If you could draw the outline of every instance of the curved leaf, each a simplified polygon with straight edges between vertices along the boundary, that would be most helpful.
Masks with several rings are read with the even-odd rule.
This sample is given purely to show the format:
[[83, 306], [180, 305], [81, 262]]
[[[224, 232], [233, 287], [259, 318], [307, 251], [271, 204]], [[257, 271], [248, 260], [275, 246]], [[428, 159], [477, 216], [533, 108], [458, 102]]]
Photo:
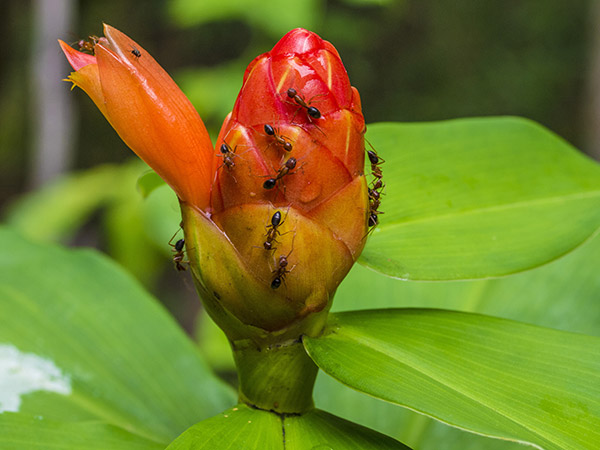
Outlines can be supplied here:
[[445, 280], [495, 277], [530, 269], [558, 258], [588, 239], [600, 226], [600, 166], [578, 152], [566, 142], [539, 125], [524, 119], [504, 117], [453, 120], [444, 122], [413, 124], [383, 123], [369, 126], [368, 138], [385, 162], [382, 167], [386, 186], [380, 210], [384, 212], [361, 257], [363, 264], [394, 277], [415, 280]]
[[286, 450], [327, 450], [332, 449], [355, 450], [405, 450], [410, 448], [399, 442], [389, 437], [372, 430], [320, 410], [314, 410], [300, 416], [289, 416], [284, 419]]
[[3, 395], [10, 395], [10, 409], [55, 420], [74, 421], [99, 419], [155, 441], [167, 443], [191, 425], [233, 403], [234, 393], [211, 373], [194, 345], [161, 306], [121, 269], [97, 252], [89, 250], [68, 250], [52, 245], [32, 244], [7, 228], [0, 228], [0, 343], [4, 349], [4, 367], [13, 367], [12, 372], [0, 372], [0, 385], [8, 380], [9, 384], [1, 390]]
[[150, 441], [117, 427], [97, 422], [63, 422], [50, 420], [40, 416], [31, 416], [13, 413], [2, 413], [0, 417], [0, 447], [4, 450], [45, 450], [49, 448], [60, 450], [107, 450], [159, 450], [164, 449], [164, 445]]
[[321, 369], [345, 384], [376, 397], [421, 412], [448, 424], [484, 435], [515, 441], [528, 442], [546, 449], [593, 448], [600, 440], [600, 338], [573, 334], [480, 315], [438, 310], [396, 309], [332, 314], [328, 333], [319, 338], [305, 338], [306, 349]]
[[167, 447], [167, 450], [235, 450], [239, 449], [252, 450], [285, 450], [282, 437], [282, 424], [279, 416], [269, 412], [250, 408], [244, 404], [240, 404], [214, 417], [205, 420], [191, 427], [183, 433]]
[[166, 450], [235, 450], [239, 449], [250, 450], [329, 450], [333, 449], [354, 450], [405, 450], [409, 448], [395, 440], [382, 434], [319, 410], [314, 410], [301, 415], [281, 415], [251, 408], [243, 403], [212, 418], [196, 424], [181, 435]]
[[[384, 276], [357, 264], [338, 289], [333, 306], [334, 311], [374, 308], [413, 307], [447, 308], [487, 314], [563, 330], [600, 336], [600, 279], [597, 269], [600, 265], [600, 235], [596, 235], [593, 239], [566, 256], [543, 267], [511, 276], [496, 279], [461, 282], [406, 282]], [[523, 448], [521, 445], [487, 438], [462, 431], [350, 389], [322, 372], [317, 377], [314, 399], [318, 407], [396, 438], [422, 450], [436, 450], [440, 448], [463, 450], [490, 450]]]

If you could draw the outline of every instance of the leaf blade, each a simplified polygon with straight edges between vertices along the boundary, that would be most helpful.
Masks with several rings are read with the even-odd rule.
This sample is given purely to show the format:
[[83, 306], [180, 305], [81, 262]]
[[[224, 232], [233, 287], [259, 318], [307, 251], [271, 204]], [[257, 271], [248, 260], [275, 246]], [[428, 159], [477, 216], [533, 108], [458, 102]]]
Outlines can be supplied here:
[[214, 376], [200, 357], [197, 349], [165, 311], [138, 283], [103, 256], [91, 250], [68, 250], [52, 245], [30, 243], [5, 227], [0, 229], [0, 290], [3, 300], [0, 304], [0, 344], [9, 344], [14, 347], [20, 360], [32, 356], [50, 361], [70, 379], [72, 391], [66, 395], [38, 389], [22, 397], [19, 411], [60, 421], [100, 419], [156, 441], [168, 442], [191, 424], [220, 410], [233, 402], [234, 393]]
[[580, 154], [568, 144], [542, 127], [524, 119], [505, 117], [455, 120], [435, 123], [409, 124], [375, 124], [369, 127], [369, 139], [387, 161], [383, 166], [386, 189], [381, 208], [384, 212], [362, 255], [362, 263], [376, 270], [401, 279], [431, 280], [469, 279], [505, 275], [541, 265], [563, 255], [589, 238], [600, 227], [600, 166]]
[[[451, 425], [485, 435], [516, 441], [525, 441], [550, 449], [573, 448], [592, 448], [600, 437], [600, 371], [600, 347], [598, 338], [556, 331], [490, 317], [439, 310], [407, 310], [368, 311], [336, 314], [333, 332], [316, 339], [307, 339], [305, 345], [310, 354], [325, 372], [353, 388], [382, 399], [414, 409]], [[575, 373], [575, 369], [585, 376], [585, 383]], [[543, 390], [538, 380], [545, 382]]]
[[353, 450], [406, 450], [410, 448], [396, 440], [360, 425], [345, 420], [323, 411], [314, 410], [300, 416], [291, 416], [284, 418], [285, 426], [286, 450], [336, 449]]
[[184, 432], [168, 446], [166, 450], [233, 450], [242, 448], [247, 449], [284, 450], [282, 435], [282, 426], [280, 418], [275, 414], [265, 411], [250, 408], [244, 404], [240, 404], [228, 410], [196, 424]]
[[83, 448], [94, 450], [104, 450], [108, 448], [115, 450], [159, 450], [164, 448], [163, 444], [150, 441], [115, 426], [97, 422], [62, 422], [45, 419], [39, 416], [35, 417], [16, 413], [2, 413], [0, 417], [0, 446], [6, 450], [20, 450], [25, 448], [33, 450], [41, 450], [50, 448], [65, 450], [79, 450]]

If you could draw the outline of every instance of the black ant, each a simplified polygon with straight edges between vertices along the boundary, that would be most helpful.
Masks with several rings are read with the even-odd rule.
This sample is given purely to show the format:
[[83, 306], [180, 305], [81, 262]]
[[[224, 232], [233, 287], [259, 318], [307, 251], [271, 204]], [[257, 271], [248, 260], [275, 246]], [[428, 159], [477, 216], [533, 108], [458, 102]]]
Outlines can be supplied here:
[[287, 255], [280, 255], [278, 259], [278, 264], [275, 270], [271, 271], [273, 272], [274, 276], [270, 285], [272, 289], [276, 289], [280, 287], [283, 281], [285, 283], [285, 278], [287, 274], [291, 272], [295, 266], [288, 270], [287, 267], [289, 263], [288, 258], [293, 250], [293, 247]]
[[369, 215], [368, 222], [368, 226], [371, 227], [375, 227], [379, 222], [377, 213], [379, 212], [375, 211], [371, 211]]
[[135, 47], [132, 47], [131, 53], [133, 54], [136, 59], [139, 59], [142, 55], [140, 51]]
[[306, 109], [308, 115], [314, 119], [318, 119], [322, 117], [321, 112], [317, 108], [313, 106], [309, 106], [310, 101], [307, 103], [302, 96], [299, 95], [295, 88], [289, 88], [287, 91], [287, 96], [291, 99], [298, 105]]
[[276, 211], [271, 218], [270, 225], [267, 225], [266, 241], [263, 244], [264, 249], [269, 251], [277, 249], [273, 246], [273, 242], [277, 242], [276, 237], [281, 234], [278, 228], [285, 220], [281, 220], [281, 211]]
[[293, 157], [291, 157], [285, 161], [285, 162], [278, 171], [275, 177], [267, 179], [263, 184], [263, 188], [269, 190], [274, 188], [279, 180], [281, 179], [296, 167], [297, 160]]
[[371, 210], [377, 210], [380, 205], [381, 199], [381, 192], [375, 189], [369, 188], [368, 189], [369, 199], [371, 207]]
[[177, 234], [177, 231], [170, 240], [169, 244], [173, 249], [174, 254], [173, 256], [173, 260], [175, 267], [178, 271], [185, 271], [186, 267], [182, 264], [186, 262], [184, 260], [184, 252], [185, 240], [181, 239], [177, 240], [174, 245], [171, 243]]
[[376, 190], [380, 191], [385, 186], [381, 178], [381, 176], [374, 181], [372, 186], [372, 190]]
[[219, 168], [223, 166], [227, 167], [229, 169], [234, 168], [235, 164], [233, 157], [238, 156], [235, 152], [235, 148], [233, 151], [227, 143], [223, 142], [220, 147], [220, 152], [217, 156], [223, 158], [223, 164]]
[[369, 143], [371, 150], [367, 150], [367, 155], [371, 164], [371, 168], [372, 174], [375, 178], [371, 188], [368, 188], [369, 202], [370, 210], [369, 208], [368, 225], [370, 227], [376, 227], [379, 223], [378, 214], [382, 214], [382, 212], [378, 211], [381, 201], [381, 192], [384, 186], [382, 179], [383, 176], [381, 168], [381, 164], [385, 162], [377, 153], [371, 144]]
[[382, 177], [381, 164], [385, 162], [382, 158], [378, 156], [376, 152], [373, 150], [368, 150], [367, 153], [371, 166], [372, 173], [376, 178], [381, 179]]
[[290, 152], [292, 149], [292, 144], [287, 140], [286, 140], [284, 136], [279, 135], [277, 130], [272, 126], [268, 124], [264, 124], [264, 130], [266, 134], [273, 137], [276, 143], [278, 143], [285, 151]]

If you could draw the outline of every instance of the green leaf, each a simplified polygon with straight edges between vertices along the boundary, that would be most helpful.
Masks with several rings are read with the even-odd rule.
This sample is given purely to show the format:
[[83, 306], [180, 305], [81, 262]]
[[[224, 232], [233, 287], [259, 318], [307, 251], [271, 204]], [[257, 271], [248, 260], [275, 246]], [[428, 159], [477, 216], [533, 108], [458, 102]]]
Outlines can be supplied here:
[[380, 210], [384, 212], [362, 255], [362, 262], [372, 268], [397, 278], [416, 280], [438, 280], [469, 279], [506, 275], [535, 267], [553, 260], [567, 253], [590, 237], [600, 226], [600, 166], [578, 152], [566, 142], [542, 127], [528, 120], [505, 117], [455, 120], [435, 123], [405, 124], [382, 123], [369, 126], [368, 138], [385, 162], [382, 167], [386, 187]]
[[314, 410], [302, 415], [280, 415], [262, 410], [253, 409], [243, 403], [215, 417], [196, 424], [185, 432], [170, 445], [166, 450], [241, 450], [324, 450], [339, 449], [350, 450], [365, 450], [410, 449], [392, 438], [322, 411]]
[[157, 450], [164, 449], [164, 445], [144, 439], [118, 427], [97, 422], [63, 422], [50, 420], [40, 416], [30, 416], [22, 414], [6, 413], [0, 415], [0, 447], [4, 450], [45, 450], [49, 448], [65, 450], [107, 450]]
[[328, 333], [319, 338], [305, 340], [306, 349], [321, 369], [343, 383], [365, 393], [428, 415], [450, 425], [488, 436], [534, 444], [547, 449], [593, 448], [600, 440], [600, 338], [573, 334], [480, 315], [438, 310], [389, 309], [332, 314]]
[[[355, 266], [337, 290], [333, 307], [334, 311], [374, 308], [413, 307], [447, 308], [482, 313], [564, 330], [600, 336], [600, 279], [597, 269], [600, 265], [600, 234], [563, 258], [539, 268], [504, 278], [466, 282], [407, 282], [387, 277], [359, 265]], [[385, 433], [422, 450], [436, 450], [440, 448], [466, 450], [522, 448], [520, 445], [482, 437], [450, 427], [417, 414], [350, 389], [321, 372], [317, 378], [314, 397], [317, 407]]]
[[201, 422], [191, 427], [168, 446], [166, 450], [236, 450], [240, 449], [249, 450], [255, 449], [260, 450], [284, 450], [282, 435], [282, 424], [279, 416], [269, 412], [250, 408], [244, 404], [240, 404], [216, 416]]
[[211, 373], [194, 345], [161, 306], [128, 275], [101, 254], [91, 250], [68, 250], [52, 245], [38, 245], [27, 241], [9, 229], [0, 228], [0, 358], [4, 358], [0, 373], [0, 385], [8, 380], [8, 387], [0, 390], [0, 406], [6, 409], [61, 421], [98, 420], [121, 427], [134, 434], [165, 444], [193, 424], [222, 410], [234, 401], [234, 393]]
[[362, 426], [340, 418], [320, 410], [315, 410], [300, 416], [290, 416], [285, 418], [285, 450], [328, 450], [332, 449], [357, 450], [374, 450], [411, 449], [403, 444], [389, 437]]

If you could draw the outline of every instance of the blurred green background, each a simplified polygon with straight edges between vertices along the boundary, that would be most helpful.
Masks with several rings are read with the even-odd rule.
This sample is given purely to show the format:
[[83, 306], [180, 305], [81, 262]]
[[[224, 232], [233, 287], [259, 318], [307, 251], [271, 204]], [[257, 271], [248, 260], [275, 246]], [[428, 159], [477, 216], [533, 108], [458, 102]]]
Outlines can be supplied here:
[[56, 42], [57, 37], [74, 44], [79, 39], [102, 34], [102, 22], [110, 23], [135, 39], [170, 72], [195, 105], [214, 137], [236, 98], [246, 65], [257, 55], [270, 49], [285, 32], [300, 26], [313, 30], [337, 46], [353, 83], [361, 93], [364, 113], [368, 123], [383, 121], [433, 121], [467, 116], [520, 115], [540, 122], [591, 155], [600, 156], [598, 121], [600, 110], [600, 2], [549, 0], [471, 2], [463, 0], [428, 2], [413, 0], [171, 0], [167, 1], [3, 0], [0, 4], [0, 124], [0, 209], [3, 219], [33, 238], [101, 248], [131, 271], [168, 306], [189, 332], [193, 331], [198, 303], [189, 276], [172, 270], [168, 240], [178, 229], [178, 206], [168, 189], [158, 189], [145, 201], [135, 187], [139, 177], [146, 169], [121, 141], [82, 90], [71, 91], [62, 79], [71, 72]]
[[5, 0], [0, 3], [0, 102], [1, 212], [5, 220], [32, 238], [99, 247], [129, 269], [168, 306], [189, 332], [193, 331], [198, 304], [189, 276], [172, 270], [168, 240], [178, 229], [178, 208], [174, 196], [166, 189], [159, 189], [145, 200], [134, 187], [145, 168], [125, 146], [85, 94], [61, 80], [71, 72], [56, 42], [57, 37], [75, 45], [78, 39], [102, 34], [102, 22], [110, 23], [140, 42], [173, 76], [198, 109], [213, 137], [235, 100], [246, 65], [257, 55], [270, 49], [281, 36], [294, 27], [308, 27], [336, 45], [354, 84], [361, 93], [364, 113], [368, 123], [380, 121], [430, 121], [469, 116], [517, 114], [540, 122], [592, 156], [600, 155], [598, 124], [600, 101], [600, 2], [549, 0], [471, 2], [463, 0], [428, 2], [413, 0], [171, 0], [167, 1]]
[[[111, 24], [135, 39], [165, 67], [196, 106], [213, 137], [235, 101], [246, 65], [257, 55], [267, 51], [290, 29], [301, 26], [316, 32], [337, 46], [354, 85], [360, 90], [366, 122], [393, 121], [431, 121], [470, 116], [523, 115], [548, 127], [585, 152], [600, 160], [600, 2], [589, 0], [490, 0], [483, 2], [461, 0], [429, 2], [414, 0], [152, 0], [144, 2], [128, 0], [1, 0], [0, 5], [0, 133], [0, 212], [2, 219], [32, 239], [98, 247], [122, 264], [162, 301], [192, 335], [196, 333], [211, 364], [234, 381], [226, 345], [204, 316], [200, 321], [208, 326], [196, 327], [199, 305], [189, 273], [174, 271], [168, 241], [179, 229], [178, 205], [174, 195], [164, 185], [149, 193], [143, 189], [152, 184], [152, 176], [138, 181], [147, 168], [133, 156], [82, 90], [71, 91], [63, 80], [71, 72], [57, 44], [57, 37], [73, 44], [89, 35], [102, 35], [102, 21]], [[565, 329], [594, 332], [565, 322], [571, 299], [566, 293], [561, 308], [546, 317], [538, 312], [549, 306], [550, 292], [532, 288], [540, 297], [530, 315], [521, 305], [512, 312], [465, 305], [463, 290], [479, 292], [484, 282], [423, 285], [387, 280], [380, 296], [384, 306], [424, 305], [486, 312]], [[382, 286], [373, 274], [358, 266], [339, 290], [337, 309], [353, 307], [347, 300], [367, 286]], [[368, 413], [373, 426], [390, 433], [398, 419], [379, 404], [368, 412], [362, 404], [346, 409]], [[424, 442], [426, 429], [439, 431], [419, 416], [412, 416], [413, 426], [402, 436], [408, 443]], [[532, 284], [530, 277], [511, 280], [517, 290]], [[596, 302], [598, 280], [585, 302]], [[482, 448], [475, 439], [467, 446], [446, 448]], [[573, 272], [579, 274], [583, 263], [575, 262]], [[509, 305], [509, 294], [495, 304]]]
[[[3, 0], [0, 4], [1, 41], [0, 62], [0, 148], [2, 158], [0, 204], [4, 205], [25, 191], [56, 175], [39, 176], [40, 131], [37, 59], [50, 57], [39, 49], [43, 45], [57, 60], [63, 77], [70, 72], [56, 44], [56, 37], [72, 43], [91, 34], [101, 35], [103, 21], [122, 30], [141, 43], [172, 74], [196, 106], [214, 134], [230, 109], [240, 86], [244, 67], [258, 54], [268, 50], [286, 31], [299, 26], [309, 28], [335, 44], [342, 56], [352, 82], [361, 92], [366, 121], [427, 121], [459, 117], [508, 114], [525, 116], [544, 124], [586, 152], [598, 154], [594, 138], [598, 122], [593, 110], [598, 81], [595, 77], [596, 42], [600, 27], [596, 2], [553, 0], [491, 0], [479, 2], [461, 0], [429, 2], [413, 0], [202, 0], [139, 1]], [[67, 121], [66, 135], [71, 136], [61, 171], [88, 169], [107, 162], [121, 162], [133, 158], [87, 97], [77, 91], [67, 97], [73, 109], [66, 118], [58, 115], [49, 107], [53, 122]], [[41, 76], [52, 89], [68, 93], [69, 84]], [[44, 34], [44, 21], [49, 21], [55, 34]]]

